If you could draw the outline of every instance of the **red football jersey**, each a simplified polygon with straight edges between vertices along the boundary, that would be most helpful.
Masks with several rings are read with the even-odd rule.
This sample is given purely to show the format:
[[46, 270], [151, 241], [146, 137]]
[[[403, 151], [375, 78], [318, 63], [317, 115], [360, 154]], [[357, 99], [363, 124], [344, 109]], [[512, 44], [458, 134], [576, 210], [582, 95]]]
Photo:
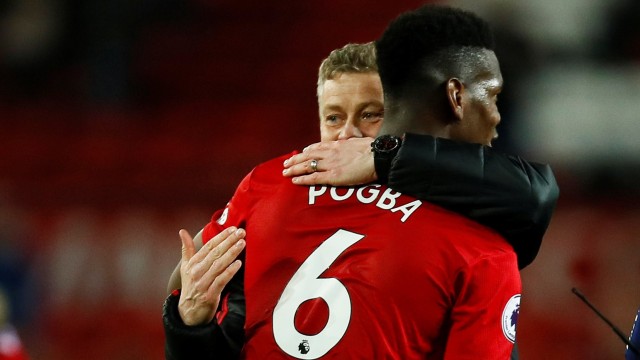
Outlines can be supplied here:
[[204, 229], [203, 240], [209, 239], [228, 226], [240, 226], [246, 229], [246, 251], [244, 279], [246, 306], [244, 358], [253, 359], [475, 359], [508, 359], [512, 349], [519, 306], [521, 283], [515, 252], [497, 233], [457, 214], [375, 184], [356, 187], [296, 186], [281, 174], [285, 156], [257, 166], [241, 183], [222, 214], [216, 214]]

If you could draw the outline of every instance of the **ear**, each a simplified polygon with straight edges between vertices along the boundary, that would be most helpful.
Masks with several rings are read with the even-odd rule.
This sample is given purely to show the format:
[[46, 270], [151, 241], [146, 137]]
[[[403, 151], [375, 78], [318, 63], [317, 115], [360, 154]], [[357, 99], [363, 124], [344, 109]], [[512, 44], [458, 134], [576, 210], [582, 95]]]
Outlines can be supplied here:
[[453, 114], [458, 121], [463, 120], [463, 98], [465, 89], [463, 84], [458, 78], [452, 78], [447, 81], [447, 95], [450, 108]]

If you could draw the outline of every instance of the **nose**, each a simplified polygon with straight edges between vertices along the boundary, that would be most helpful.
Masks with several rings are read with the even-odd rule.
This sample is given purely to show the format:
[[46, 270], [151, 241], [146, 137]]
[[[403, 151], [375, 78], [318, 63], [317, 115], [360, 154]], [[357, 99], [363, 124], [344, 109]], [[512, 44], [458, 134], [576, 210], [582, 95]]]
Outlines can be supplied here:
[[359, 138], [363, 137], [362, 133], [358, 127], [354, 123], [354, 122], [349, 120], [345, 124], [341, 130], [338, 138], [339, 140], [343, 140], [355, 137]]

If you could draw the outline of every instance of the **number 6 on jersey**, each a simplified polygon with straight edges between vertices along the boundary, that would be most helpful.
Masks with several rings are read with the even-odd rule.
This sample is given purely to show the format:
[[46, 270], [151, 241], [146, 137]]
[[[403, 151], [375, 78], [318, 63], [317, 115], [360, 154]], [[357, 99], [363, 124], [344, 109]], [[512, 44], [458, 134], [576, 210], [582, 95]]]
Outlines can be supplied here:
[[[273, 333], [277, 344], [287, 354], [299, 359], [316, 359], [324, 355], [337, 344], [346, 332], [351, 316], [351, 302], [347, 289], [339, 280], [332, 278], [318, 278], [322, 273], [348, 248], [365, 236], [340, 229], [326, 240], [307, 258], [293, 276], [285, 288], [274, 310], [273, 319]], [[315, 298], [322, 298], [328, 306], [329, 314], [327, 324], [317, 335], [306, 335], [299, 332], [295, 327], [294, 322], [297, 309], [306, 301]]]

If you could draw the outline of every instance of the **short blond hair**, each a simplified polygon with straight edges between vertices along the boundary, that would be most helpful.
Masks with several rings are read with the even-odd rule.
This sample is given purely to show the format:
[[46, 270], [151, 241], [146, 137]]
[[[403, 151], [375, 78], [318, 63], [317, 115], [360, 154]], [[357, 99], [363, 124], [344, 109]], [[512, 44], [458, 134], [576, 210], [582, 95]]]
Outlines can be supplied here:
[[360, 44], [356, 43], [350, 43], [338, 49], [333, 50], [328, 57], [323, 60], [319, 68], [317, 86], [317, 96], [320, 97], [323, 89], [324, 82], [328, 80], [334, 79], [337, 75], [345, 73], [363, 73], [378, 72], [376, 57], [375, 46], [373, 42]]

